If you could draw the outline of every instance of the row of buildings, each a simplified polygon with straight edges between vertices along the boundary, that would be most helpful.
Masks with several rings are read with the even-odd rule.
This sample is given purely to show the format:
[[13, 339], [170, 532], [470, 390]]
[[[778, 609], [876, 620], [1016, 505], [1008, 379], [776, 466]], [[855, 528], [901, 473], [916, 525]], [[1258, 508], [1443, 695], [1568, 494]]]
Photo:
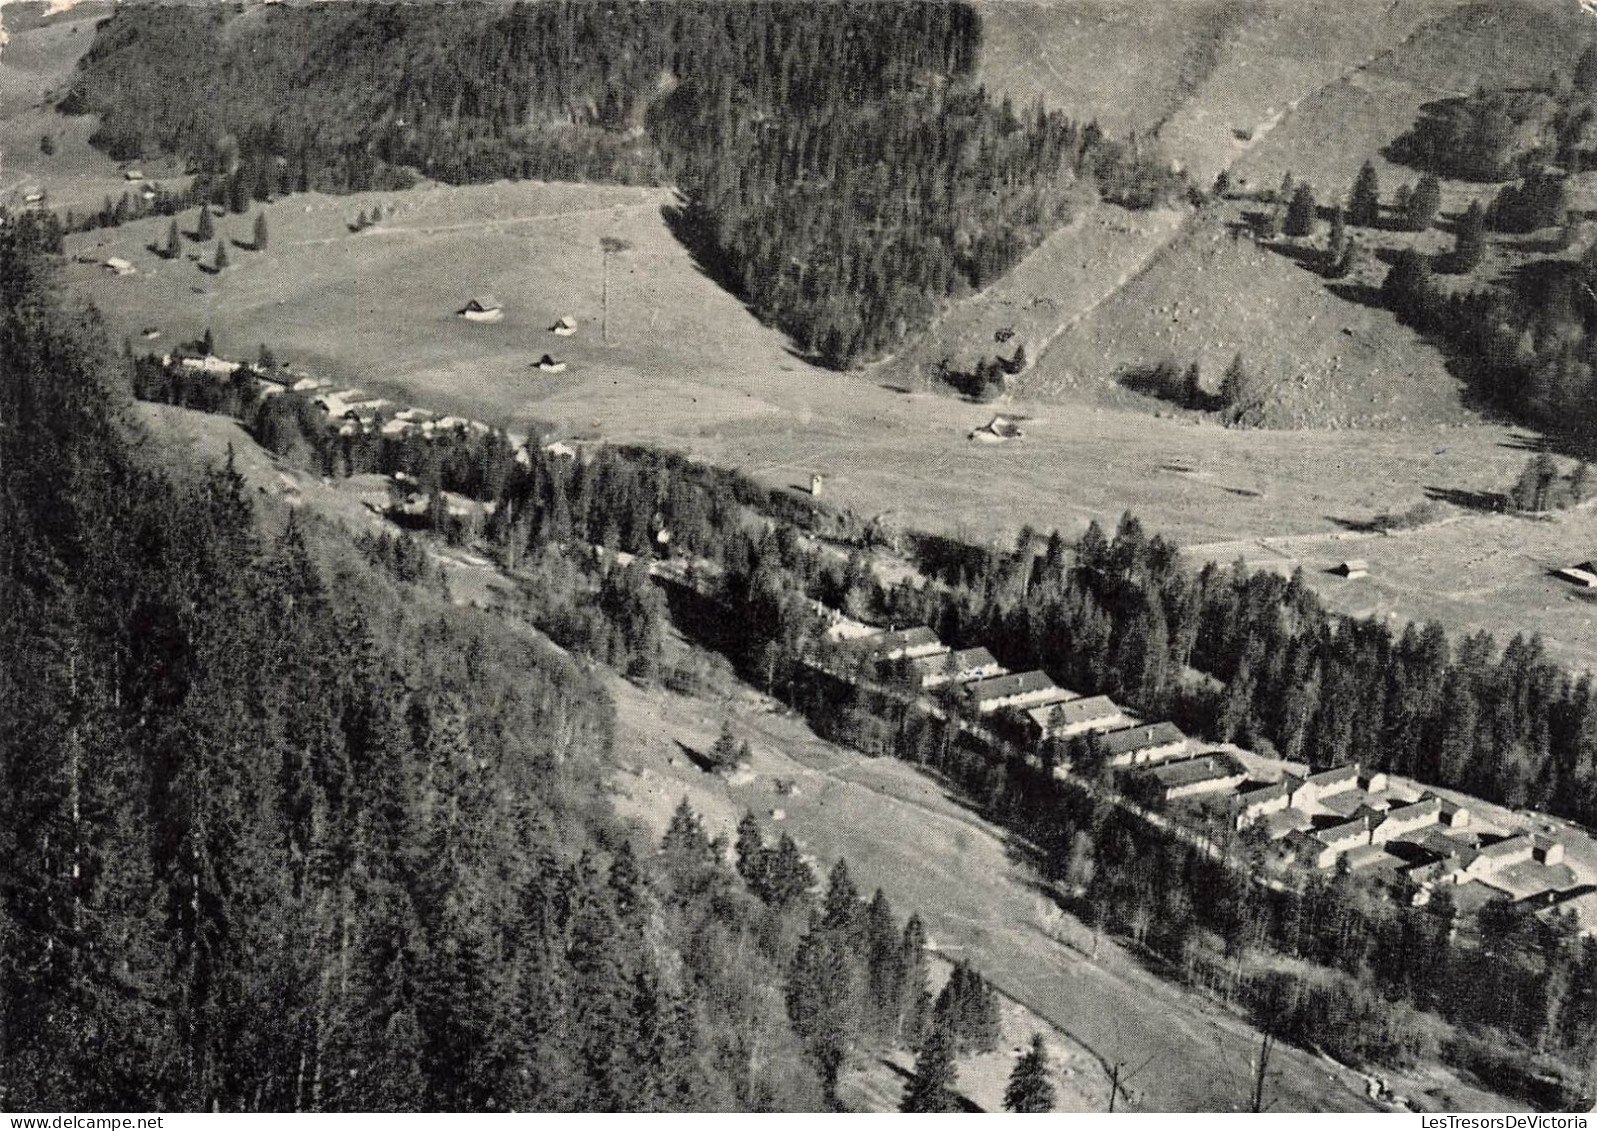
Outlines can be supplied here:
[[[942, 642], [933, 630], [922, 625], [903, 629], [874, 630], [836, 616], [827, 632], [835, 666], [847, 674], [866, 678], [895, 677], [919, 691], [951, 691], [974, 718], [1022, 728], [1034, 743], [1092, 734], [1106, 764], [1121, 769], [1184, 759], [1191, 753], [1187, 737], [1171, 722], [1145, 722], [1104, 695], [1086, 696], [1057, 685], [1047, 673], [1039, 670], [1008, 672], [984, 646], [957, 650]], [[1199, 788], [1187, 782], [1186, 790]]]

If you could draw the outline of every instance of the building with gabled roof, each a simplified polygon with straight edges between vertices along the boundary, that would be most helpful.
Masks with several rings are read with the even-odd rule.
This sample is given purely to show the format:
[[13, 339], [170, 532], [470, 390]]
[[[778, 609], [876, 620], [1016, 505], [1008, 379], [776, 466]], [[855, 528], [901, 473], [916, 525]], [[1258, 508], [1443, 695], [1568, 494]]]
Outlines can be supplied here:
[[1146, 771], [1159, 788], [1166, 802], [1194, 796], [1233, 791], [1247, 779], [1248, 769], [1232, 754], [1221, 750], [1197, 757], [1163, 763]]
[[905, 658], [909, 659], [946, 653], [950, 650], [929, 627], [916, 626], [908, 629], [882, 632], [840, 641], [837, 646], [843, 653], [856, 662], [877, 663]]
[[1235, 824], [1238, 829], [1246, 828], [1271, 814], [1281, 812], [1289, 808], [1290, 790], [1284, 782], [1278, 782], [1239, 793], [1235, 805]]
[[924, 689], [952, 683], [962, 684], [1003, 674], [1004, 670], [986, 647], [978, 647], [914, 657], [909, 661], [912, 678]]
[[1040, 739], [1064, 738], [1093, 731], [1108, 731], [1123, 727], [1132, 722], [1132, 718], [1108, 696], [1099, 695], [1072, 699], [1028, 708], [1026, 714]]
[[1118, 767], [1144, 764], [1176, 757], [1186, 751], [1186, 736], [1170, 721], [1148, 724], [1141, 724], [1100, 735], [1098, 742], [1108, 765]]
[[979, 714], [988, 714], [1003, 708], [1021, 708], [1059, 701], [1073, 697], [1074, 693], [1059, 688], [1047, 674], [1038, 669], [973, 681], [965, 685], [966, 698]]

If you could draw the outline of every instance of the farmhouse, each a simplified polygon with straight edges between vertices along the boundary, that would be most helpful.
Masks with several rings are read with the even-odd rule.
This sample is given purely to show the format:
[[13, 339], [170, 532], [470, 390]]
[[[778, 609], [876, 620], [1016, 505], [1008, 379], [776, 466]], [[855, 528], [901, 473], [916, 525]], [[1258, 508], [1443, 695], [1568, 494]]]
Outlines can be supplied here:
[[1092, 731], [1106, 731], [1125, 726], [1132, 721], [1112, 699], [1100, 695], [1070, 700], [1048, 705], [1032, 707], [1026, 712], [1040, 739], [1061, 738]]
[[1107, 733], [1101, 736], [1099, 744], [1105, 756], [1106, 764], [1113, 766], [1124, 766], [1149, 763], [1175, 757], [1186, 750], [1186, 737], [1173, 723], [1161, 722], [1155, 724], [1141, 725]]
[[1165, 801], [1214, 793], [1232, 791], [1247, 779], [1247, 769], [1237, 758], [1225, 751], [1165, 764], [1148, 771], [1157, 784]]
[[966, 695], [979, 714], [987, 714], [1003, 708], [1019, 708], [1057, 702], [1074, 697], [1072, 693], [1059, 688], [1045, 672], [1034, 670], [974, 681], [966, 685]]
[[951, 683], [962, 684], [1003, 674], [1002, 668], [986, 647], [973, 648], [913, 658], [910, 662], [912, 676], [923, 689]]
[[123, 257], [113, 256], [107, 258], [104, 263], [105, 268], [119, 276], [131, 275], [137, 272], [133, 263]]
[[458, 315], [470, 321], [484, 322], [497, 321], [503, 316], [502, 306], [496, 298], [486, 294], [473, 297], [458, 311]]

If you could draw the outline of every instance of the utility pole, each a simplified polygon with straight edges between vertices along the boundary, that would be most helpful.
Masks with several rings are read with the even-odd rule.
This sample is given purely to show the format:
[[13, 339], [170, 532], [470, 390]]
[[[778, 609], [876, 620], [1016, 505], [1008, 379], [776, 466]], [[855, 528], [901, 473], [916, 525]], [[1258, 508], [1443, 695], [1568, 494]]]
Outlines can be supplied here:
[[[1122, 1091], [1122, 1073], [1125, 1067], [1125, 1061], [1118, 1061], [1111, 1065], [1109, 1071], [1111, 1086], [1111, 1092], [1108, 1109], [1111, 1114], [1115, 1111], [1118, 1096]], [[1128, 1073], [1124, 1073], [1124, 1080], [1128, 1081], [1151, 1063], [1154, 1057], [1150, 1056], [1140, 1065]]]

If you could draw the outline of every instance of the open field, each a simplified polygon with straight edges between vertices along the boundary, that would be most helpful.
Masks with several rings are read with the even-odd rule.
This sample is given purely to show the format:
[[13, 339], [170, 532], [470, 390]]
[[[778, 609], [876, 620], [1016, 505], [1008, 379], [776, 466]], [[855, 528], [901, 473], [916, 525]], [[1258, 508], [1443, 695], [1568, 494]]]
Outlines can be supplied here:
[[[92, 264], [70, 264], [70, 281], [100, 305], [117, 336], [160, 326], [164, 348], [200, 333], [209, 319], [222, 353], [252, 358], [259, 342], [322, 375], [509, 425], [542, 419], [564, 432], [664, 444], [753, 474], [774, 486], [807, 483], [811, 470], [826, 474], [828, 498], [900, 524], [1008, 542], [1022, 523], [1076, 533], [1091, 519], [1111, 524], [1127, 509], [1186, 544], [1337, 532], [1338, 523], [1419, 502], [1427, 488], [1495, 492], [1513, 481], [1527, 457], [1519, 433], [1493, 425], [1402, 427], [1351, 434], [1342, 431], [1238, 432], [1194, 421], [1080, 404], [1018, 400], [998, 408], [1028, 417], [1025, 440], [1001, 445], [972, 444], [965, 434], [996, 410], [940, 395], [908, 393], [809, 366], [697, 270], [660, 218], [661, 194], [636, 190], [522, 183], [344, 198], [296, 197], [267, 206], [272, 238], [266, 254], [237, 250], [223, 276], [204, 275], [193, 262], [159, 260], [143, 246], [164, 236], [165, 221], [154, 219], [68, 239], [75, 255], [127, 254], [140, 273], [119, 278]], [[612, 232], [634, 242], [611, 266], [612, 347], [597, 341], [602, 280], [598, 238]], [[467, 296], [494, 290], [507, 308], [499, 324], [469, 324], [452, 315]], [[1592, 638], [1568, 623], [1548, 625], [1570, 654], [1597, 663]], [[1430, 609], [1447, 624], [1474, 624], [1479, 604], [1437, 597]], [[397, 210], [394, 218], [355, 236], [346, 222], [380, 199]], [[1348, 306], [1366, 335], [1404, 334], [1384, 313]], [[1054, 344], [1064, 357], [1096, 329], [1096, 313]], [[542, 375], [528, 366], [546, 350], [572, 363], [564, 375]], [[1457, 568], [1446, 558], [1422, 554], [1415, 567], [1443, 579]], [[1187, 238], [1168, 254], [1245, 253]], [[577, 336], [557, 339], [545, 328], [562, 313], [582, 323]], [[218, 232], [244, 237], [248, 216], [219, 219]], [[1307, 273], [1274, 255], [1258, 270]], [[1356, 348], [1360, 339], [1341, 336], [1343, 321], [1324, 335]], [[1472, 587], [1463, 574], [1456, 585], [1439, 581], [1437, 594]], [[1371, 354], [1364, 364], [1392, 372]]]

